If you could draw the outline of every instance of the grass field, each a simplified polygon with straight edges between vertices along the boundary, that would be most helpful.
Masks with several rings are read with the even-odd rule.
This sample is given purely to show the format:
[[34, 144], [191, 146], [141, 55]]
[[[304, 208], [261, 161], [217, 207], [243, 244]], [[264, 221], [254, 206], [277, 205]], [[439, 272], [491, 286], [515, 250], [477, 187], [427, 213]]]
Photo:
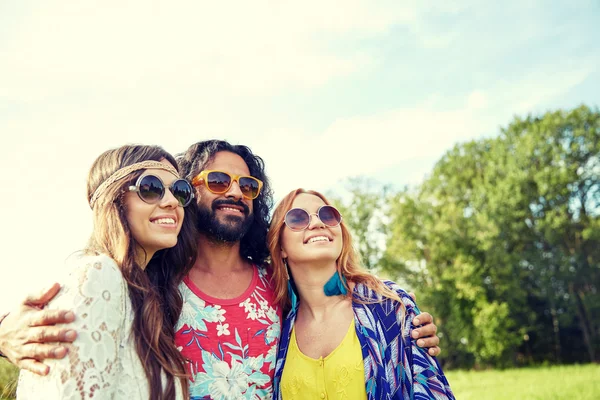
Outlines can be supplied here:
[[497, 370], [483, 371], [447, 371], [446, 376], [458, 400], [468, 400], [481, 399], [490, 400], [509, 399], [544, 400], [600, 400], [600, 365], [588, 364], [582, 365], [513, 369], [501, 371]]
[[16, 385], [16, 381], [18, 376], [18, 372], [16, 368], [9, 363], [4, 359], [0, 357], [0, 400], [10, 399], [14, 399], [14, 390]]
[[[447, 371], [446, 374], [457, 400], [489, 400], [512, 399], [535, 400], [600, 400], [600, 365], [591, 365], [562, 366], [504, 370], [505, 371]], [[8, 382], [15, 382], [17, 378], [17, 370], [2, 359], [0, 360], [0, 400], [13, 399], [14, 394], [9, 393], [1, 394]]]

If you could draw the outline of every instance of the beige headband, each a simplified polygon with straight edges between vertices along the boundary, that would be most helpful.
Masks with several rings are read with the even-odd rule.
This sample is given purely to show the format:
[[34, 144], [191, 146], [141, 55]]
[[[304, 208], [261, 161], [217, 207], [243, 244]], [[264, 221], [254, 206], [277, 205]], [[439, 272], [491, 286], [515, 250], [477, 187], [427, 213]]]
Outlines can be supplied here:
[[144, 161], [130, 165], [117, 170], [104, 181], [94, 192], [89, 202], [91, 208], [93, 208], [94, 204], [106, 189], [115, 182], [124, 178], [131, 173], [138, 170], [151, 168], [154, 169], [160, 169], [168, 171], [177, 177], [179, 177], [178, 171], [173, 166], [157, 161]]

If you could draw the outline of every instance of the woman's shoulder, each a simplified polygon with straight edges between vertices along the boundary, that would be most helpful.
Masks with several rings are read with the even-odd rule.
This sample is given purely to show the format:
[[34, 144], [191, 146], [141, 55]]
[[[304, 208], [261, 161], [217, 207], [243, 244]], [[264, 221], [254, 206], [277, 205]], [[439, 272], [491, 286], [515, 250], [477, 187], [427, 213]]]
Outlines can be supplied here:
[[[407, 291], [395, 282], [390, 280], [385, 279], [381, 279], [381, 283], [388, 289], [399, 297], [405, 305], [410, 306], [415, 306], [414, 300], [410, 296]], [[360, 296], [366, 299], [369, 299], [380, 302], [386, 300], [386, 296], [382, 293], [370, 287], [364, 283], [357, 283], [355, 290]], [[387, 298], [391, 301], [398, 301], [396, 300]]]
[[[404, 337], [408, 336], [411, 321], [416, 315], [420, 313], [414, 301], [407, 291], [394, 282], [389, 280], [380, 280], [386, 291], [379, 290], [369, 287], [365, 284], [357, 284], [359, 296], [355, 298], [355, 312], [362, 326], [372, 327], [371, 328], [375, 335], [401, 335]], [[376, 329], [379, 325], [382, 329]]]
[[66, 261], [68, 269], [70, 274], [76, 274], [87, 273], [90, 271], [97, 271], [98, 273], [111, 275], [114, 274], [121, 276], [121, 272], [116, 262], [109, 256], [105, 254], [90, 254], [81, 251], [73, 254]]
[[69, 289], [74, 289], [82, 295], [99, 295], [102, 293], [111, 292], [114, 296], [123, 293], [124, 279], [120, 269], [115, 261], [107, 255], [103, 254], [87, 254], [82, 252], [78, 252], [70, 256], [67, 260], [67, 267], [68, 273], [66, 277], [63, 281], [63, 292], [68, 292]]
[[404, 304], [408, 306], [415, 306], [414, 300], [412, 298], [405, 289], [403, 289], [400, 285], [393, 281], [389, 280], [382, 280], [383, 284], [388, 288], [399, 296]]

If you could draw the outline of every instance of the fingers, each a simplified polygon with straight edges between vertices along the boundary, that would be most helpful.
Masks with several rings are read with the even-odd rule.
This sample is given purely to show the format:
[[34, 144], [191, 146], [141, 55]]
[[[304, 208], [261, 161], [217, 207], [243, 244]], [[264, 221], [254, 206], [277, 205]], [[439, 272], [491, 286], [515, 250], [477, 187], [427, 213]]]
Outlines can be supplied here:
[[428, 353], [433, 356], [438, 355], [442, 350], [438, 347], [440, 338], [436, 335], [437, 327], [433, 322], [433, 317], [428, 313], [424, 312], [415, 317], [412, 322], [414, 326], [418, 326], [418, 328], [413, 329], [410, 336], [414, 339], [418, 339], [416, 342], [417, 346], [428, 349]]
[[24, 299], [24, 304], [36, 306], [41, 307], [48, 303], [60, 290], [60, 284], [55, 283], [46, 289], [38, 293], [34, 294], [30, 294]]
[[32, 359], [24, 359], [16, 364], [19, 368], [28, 370], [38, 375], [43, 376], [47, 375], [49, 371], [49, 367], [46, 365], [36, 360]]
[[33, 343], [22, 347], [24, 347], [22, 352], [23, 356], [22, 360], [33, 359], [31, 360], [42, 361], [46, 359], [60, 359], [65, 357], [68, 352], [67, 347], [53, 344]]
[[433, 324], [428, 324], [412, 330], [411, 335], [414, 339], [430, 337], [435, 335], [437, 331], [437, 326]]
[[77, 334], [75, 330], [63, 327], [49, 326], [44, 326], [42, 327], [34, 327], [30, 329], [27, 333], [27, 343], [37, 343], [60, 342], [73, 342], [77, 336]]
[[56, 325], [54, 324], [74, 322], [75, 316], [73, 312], [66, 310], [52, 310], [48, 309], [38, 312], [34, 312], [30, 318], [29, 322], [29, 326], [33, 327], [37, 326]]
[[416, 297], [415, 293], [411, 292], [408, 293], [410, 297], [411, 297], [413, 301], [416, 301]]
[[68, 353], [67, 347], [63, 346], [36, 343], [22, 346], [19, 350], [18, 354], [8, 353], [9, 360], [21, 368], [27, 369], [39, 375], [45, 375], [49, 367], [42, 363], [47, 359], [60, 359], [65, 357]]
[[14, 360], [14, 364], [18, 366], [19, 368], [28, 370], [38, 375], [44, 376], [48, 374], [50, 367], [38, 360], [50, 359], [48, 358], [57, 359], [65, 358], [69, 350], [64, 346], [60, 346], [36, 343], [22, 346], [20, 354], [23, 358]]
[[416, 343], [418, 347], [425, 348], [431, 348], [435, 347], [439, 345], [439, 337], [435, 336], [431, 336], [433, 337], [427, 337], [419, 338]]
[[414, 318], [412, 322], [414, 326], [424, 325], [433, 324], [433, 317], [427, 312], [422, 312], [422, 313], [418, 315]]
[[432, 356], [437, 356], [441, 353], [441, 349], [437, 346], [435, 346], [428, 349], [428, 354]]

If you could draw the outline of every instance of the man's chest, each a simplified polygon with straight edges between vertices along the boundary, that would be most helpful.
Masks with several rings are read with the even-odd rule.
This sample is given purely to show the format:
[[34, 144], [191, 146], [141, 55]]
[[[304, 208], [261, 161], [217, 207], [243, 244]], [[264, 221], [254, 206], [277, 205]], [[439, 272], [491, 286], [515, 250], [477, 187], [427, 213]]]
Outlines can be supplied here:
[[253, 281], [253, 270], [246, 270], [217, 275], [200, 272], [195, 272], [190, 275], [190, 279], [195, 286], [203, 293], [211, 297], [219, 299], [232, 299], [241, 296], [249, 288]]

